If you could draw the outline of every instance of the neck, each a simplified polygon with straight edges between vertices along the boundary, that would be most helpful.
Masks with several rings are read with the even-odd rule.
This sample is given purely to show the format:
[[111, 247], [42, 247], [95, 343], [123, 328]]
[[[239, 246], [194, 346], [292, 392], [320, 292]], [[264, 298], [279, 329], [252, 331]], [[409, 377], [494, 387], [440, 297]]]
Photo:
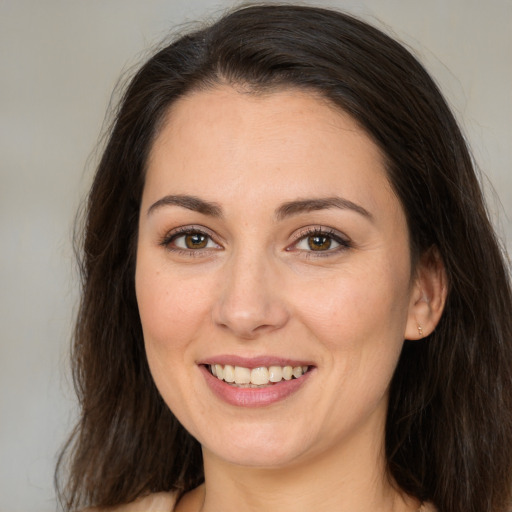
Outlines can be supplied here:
[[351, 512], [406, 512], [418, 510], [418, 503], [399, 493], [387, 476], [384, 452], [384, 440], [360, 436], [328, 452], [301, 458], [285, 467], [258, 468], [235, 465], [220, 459], [206, 449], [203, 450], [205, 471], [205, 483], [201, 491], [201, 512], [213, 512], [221, 510], [225, 512], [276, 510], [280, 512], [324, 511]]

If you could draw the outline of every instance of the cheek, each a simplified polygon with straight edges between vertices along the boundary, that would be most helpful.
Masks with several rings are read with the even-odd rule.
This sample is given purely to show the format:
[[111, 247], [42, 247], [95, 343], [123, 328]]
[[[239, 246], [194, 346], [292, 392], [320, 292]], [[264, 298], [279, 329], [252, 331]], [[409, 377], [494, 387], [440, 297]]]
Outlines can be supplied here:
[[156, 269], [147, 263], [142, 254], [137, 262], [136, 283], [136, 295], [146, 344], [158, 350], [167, 350], [171, 351], [180, 347], [193, 337], [209, 308], [208, 300], [207, 283], [199, 287], [193, 280], [180, 277], [168, 269]]
[[299, 290], [295, 294], [303, 312], [315, 326], [317, 330], [335, 333], [374, 331], [376, 326], [380, 325], [379, 331], [395, 330], [403, 326], [407, 316], [408, 304], [407, 287], [397, 282], [373, 281], [365, 277], [351, 276], [345, 279], [331, 279], [326, 284], [327, 290], [317, 289], [313, 294], [309, 291], [306, 295]]
[[[143, 332], [146, 353], [150, 370], [157, 388], [170, 409], [185, 423], [190, 425], [190, 397], [198, 394], [197, 389], [194, 393], [197, 383], [190, 379], [189, 370], [194, 362], [193, 341], [199, 337], [199, 332], [209, 309], [206, 298], [209, 294], [205, 292], [205, 287], [195, 285], [188, 279], [184, 279], [156, 259], [141, 251], [138, 256], [135, 282], [137, 299]], [[193, 428], [190, 433], [197, 435]], [[199, 411], [201, 404], [196, 404]]]
[[341, 272], [316, 282], [314, 286], [302, 287], [294, 291], [295, 303], [303, 324], [307, 326], [311, 334], [325, 346], [326, 351], [345, 375], [371, 368], [376, 371], [380, 368], [387, 373], [393, 370], [402, 347], [409, 306], [409, 265], [383, 264], [382, 258], [378, 264], [353, 267], [350, 272]]

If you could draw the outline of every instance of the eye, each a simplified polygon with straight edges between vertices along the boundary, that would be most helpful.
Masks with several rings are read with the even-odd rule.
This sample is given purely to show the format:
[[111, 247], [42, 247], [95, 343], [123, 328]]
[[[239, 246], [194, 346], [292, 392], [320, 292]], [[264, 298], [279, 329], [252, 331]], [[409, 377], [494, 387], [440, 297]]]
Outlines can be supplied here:
[[169, 250], [192, 252], [207, 249], [221, 249], [221, 246], [216, 243], [209, 234], [197, 229], [184, 229], [177, 232], [171, 233], [162, 240], [161, 244]]
[[317, 234], [313, 235], [310, 235], [300, 240], [296, 247], [297, 249], [302, 250], [323, 251], [327, 251], [335, 248], [340, 246], [340, 243], [335, 240], [330, 236], [323, 234]]
[[321, 228], [315, 228], [300, 234], [297, 242], [292, 245], [288, 250], [295, 250], [307, 252], [326, 253], [334, 253], [347, 248], [350, 247], [349, 242], [340, 235], [332, 230], [328, 230]]
[[197, 232], [195, 233], [191, 233], [178, 236], [173, 239], [174, 245], [177, 247], [185, 249], [201, 249], [206, 248], [211, 241], [208, 236], [202, 233]]

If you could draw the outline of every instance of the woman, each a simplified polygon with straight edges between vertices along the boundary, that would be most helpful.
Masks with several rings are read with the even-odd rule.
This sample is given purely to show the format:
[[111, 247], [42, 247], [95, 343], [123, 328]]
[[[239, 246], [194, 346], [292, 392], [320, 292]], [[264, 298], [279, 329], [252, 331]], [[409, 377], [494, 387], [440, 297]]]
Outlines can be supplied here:
[[200, 511], [261, 510], [495, 512], [509, 510], [512, 475], [512, 332], [510, 283], [465, 142], [443, 98], [423, 68], [403, 47], [377, 30], [349, 16], [320, 8], [270, 5], [241, 8], [201, 31], [184, 36], [152, 57], [133, 78], [122, 101], [89, 196], [83, 252], [83, 297], [75, 335], [75, 372], [83, 414], [70, 442], [71, 467], [63, 504], [69, 509], [91, 504], [99, 509]]

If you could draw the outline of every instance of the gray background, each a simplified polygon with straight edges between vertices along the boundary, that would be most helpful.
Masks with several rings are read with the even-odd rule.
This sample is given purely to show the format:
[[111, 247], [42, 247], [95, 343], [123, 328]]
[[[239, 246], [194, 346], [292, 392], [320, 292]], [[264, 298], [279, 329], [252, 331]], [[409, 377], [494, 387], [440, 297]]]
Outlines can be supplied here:
[[[73, 218], [81, 198], [87, 189], [97, 156], [95, 149], [112, 90], [119, 77], [148, 54], [148, 49], [168, 34], [169, 28], [183, 22], [208, 17], [235, 4], [230, 1], [198, 0], [0, 0], [0, 435], [0, 511], [55, 511], [52, 483], [55, 455], [74, 419], [74, 399], [67, 366], [69, 337], [77, 299], [77, 278], [71, 246]], [[414, 50], [439, 82], [462, 125], [473, 148], [475, 158], [490, 180], [486, 187], [491, 199], [490, 207], [501, 235], [507, 238], [510, 252], [512, 237], [512, 0], [340, 0], [308, 3], [347, 9], [392, 33]]]

